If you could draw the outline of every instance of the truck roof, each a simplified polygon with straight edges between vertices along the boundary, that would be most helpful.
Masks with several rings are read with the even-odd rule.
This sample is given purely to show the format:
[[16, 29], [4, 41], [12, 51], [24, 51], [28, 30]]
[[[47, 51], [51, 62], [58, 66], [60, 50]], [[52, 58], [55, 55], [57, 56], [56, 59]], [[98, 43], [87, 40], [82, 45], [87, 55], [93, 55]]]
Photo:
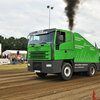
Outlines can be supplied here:
[[47, 29], [36, 31], [29, 33], [29, 35], [36, 35], [45, 34], [56, 31], [56, 28], [50, 28], [52, 29]]

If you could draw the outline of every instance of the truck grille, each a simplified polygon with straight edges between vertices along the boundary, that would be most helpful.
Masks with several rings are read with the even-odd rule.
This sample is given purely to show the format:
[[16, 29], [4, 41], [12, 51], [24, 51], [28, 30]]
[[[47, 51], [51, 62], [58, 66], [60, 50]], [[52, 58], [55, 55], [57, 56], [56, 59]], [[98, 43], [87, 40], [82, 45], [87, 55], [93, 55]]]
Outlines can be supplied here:
[[31, 53], [29, 55], [31, 60], [32, 59], [49, 59], [45, 56], [48, 56], [48, 54], [45, 54], [49, 51], [33, 51], [28, 53]]

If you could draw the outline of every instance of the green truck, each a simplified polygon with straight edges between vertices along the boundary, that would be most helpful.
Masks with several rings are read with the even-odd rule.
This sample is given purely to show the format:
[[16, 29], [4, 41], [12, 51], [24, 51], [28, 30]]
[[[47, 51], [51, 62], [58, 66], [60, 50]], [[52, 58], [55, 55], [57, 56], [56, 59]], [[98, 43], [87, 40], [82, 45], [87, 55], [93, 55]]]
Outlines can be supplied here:
[[53, 28], [51, 29], [47, 29], [33, 32], [29, 33], [28, 38], [27, 54], [28, 64], [28, 71], [35, 72], [40, 77], [45, 77], [48, 73], [53, 74], [58, 74], [65, 80], [69, 80], [72, 76], [73, 72], [83, 72], [87, 74], [89, 76], [95, 76], [96, 72], [100, 69], [99, 66], [99, 50], [90, 43], [83, 37], [78, 33], [66, 30], [65, 30]]

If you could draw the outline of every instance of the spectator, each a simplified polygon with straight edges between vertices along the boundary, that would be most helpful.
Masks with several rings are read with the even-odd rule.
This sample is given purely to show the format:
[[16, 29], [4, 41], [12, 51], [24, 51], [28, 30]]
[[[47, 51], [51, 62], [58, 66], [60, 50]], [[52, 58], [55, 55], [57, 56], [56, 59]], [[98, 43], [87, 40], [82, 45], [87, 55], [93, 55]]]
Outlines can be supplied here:
[[7, 54], [7, 59], [9, 57]]
[[24, 63], [24, 57], [22, 55], [21, 59], [23, 65]]
[[17, 56], [17, 63], [20, 63], [20, 58], [21, 57]]
[[3, 58], [6, 58], [6, 56], [5, 54]]
[[3, 58], [3, 54], [1, 54], [1, 58]]
[[12, 56], [10, 56], [10, 64], [12, 61]]

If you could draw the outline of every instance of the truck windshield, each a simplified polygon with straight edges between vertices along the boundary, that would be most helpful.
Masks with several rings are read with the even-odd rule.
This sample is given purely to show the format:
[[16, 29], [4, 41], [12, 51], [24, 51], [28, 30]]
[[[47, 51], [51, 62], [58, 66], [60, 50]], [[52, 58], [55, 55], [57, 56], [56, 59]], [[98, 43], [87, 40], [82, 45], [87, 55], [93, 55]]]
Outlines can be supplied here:
[[30, 35], [28, 45], [32, 45], [45, 44], [49, 44], [53, 43], [54, 37], [54, 33], [56, 32], [52, 32], [50, 33], [37, 35]]

